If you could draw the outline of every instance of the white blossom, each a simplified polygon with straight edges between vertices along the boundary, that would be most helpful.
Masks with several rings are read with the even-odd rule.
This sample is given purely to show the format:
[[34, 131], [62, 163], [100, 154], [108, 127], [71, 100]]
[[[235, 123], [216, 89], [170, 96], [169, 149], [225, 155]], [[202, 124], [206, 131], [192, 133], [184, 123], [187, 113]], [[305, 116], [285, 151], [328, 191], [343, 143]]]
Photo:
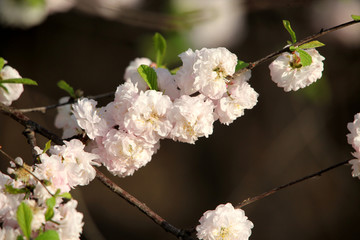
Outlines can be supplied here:
[[62, 160], [60, 156], [56, 155], [52, 155], [50, 156], [45, 153], [42, 153], [41, 149], [35, 146], [35, 150], [38, 152], [41, 163], [37, 164], [35, 168], [34, 173], [37, 177], [41, 179], [45, 179], [51, 182], [51, 185], [46, 187], [54, 192], [59, 189], [63, 192], [69, 192], [70, 188], [68, 176], [67, 171], [64, 164], [62, 164]]
[[351, 133], [347, 134], [348, 143], [351, 144], [355, 151], [356, 152], [352, 153], [355, 158], [355, 159], [350, 160], [349, 162], [352, 166], [352, 176], [354, 177], [358, 177], [360, 180], [360, 113], [357, 113], [354, 117], [354, 121], [350, 123], [348, 123], [347, 127], [350, 132]]
[[228, 81], [226, 77], [233, 74], [235, 72], [235, 68], [237, 64], [237, 56], [225, 48], [218, 48], [208, 49], [204, 48], [197, 52], [197, 59], [194, 64], [193, 68], [195, 73], [195, 86], [199, 86], [199, 92], [212, 99], [218, 99], [222, 97], [225, 92], [226, 94], [226, 88]]
[[101, 163], [113, 174], [122, 177], [132, 175], [135, 171], [144, 166], [150, 161], [152, 156], [156, 151], [160, 147], [158, 143], [154, 145], [147, 142], [141, 138], [125, 132], [121, 130], [112, 129], [107, 133], [105, 137], [96, 139], [98, 142], [98, 148], [94, 149], [93, 152], [99, 155]]
[[347, 136], [348, 143], [352, 145], [354, 149], [358, 152], [360, 152], [360, 113], [357, 113], [354, 117], [354, 121], [350, 123], [348, 123], [347, 127], [350, 132]]
[[4, 227], [3, 225], [2, 229], [0, 226], [0, 240], [13, 240], [17, 239], [17, 237], [21, 235], [20, 230], [17, 228], [13, 228], [8, 226]]
[[196, 226], [197, 236], [199, 239], [208, 240], [244, 240], [248, 239], [251, 234], [251, 230], [253, 227], [253, 223], [247, 219], [243, 210], [241, 209], [236, 209], [229, 203], [225, 204], [221, 204], [217, 206], [215, 210], [210, 210], [204, 213], [200, 220], [199, 219], [200, 225]]
[[167, 111], [172, 107], [172, 103], [168, 95], [164, 95], [160, 92], [153, 90], [149, 90], [145, 92], [140, 92], [140, 94], [136, 100], [125, 115], [124, 124], [126, 131], [140, 137], [144, 138], [148, 142], [154, 144], [159, 140], [167, 136], [170, 132], [172, 128], [172, 124], [170, 122], [167, 118]]
[[323, 67], [323, 63], [324, 57], [320, 55], [316, 49], [309, 49], [305, 51], [312, 57], [312, 61], [311, 65], [306, 66], [302, 66], [300, 62], [300, 56], [296, 53], [283, 53], [278, 57], [269, 65], [271, 78], [280, 87], [284, 88], [284, 91], [297, 91], [298, 89], [306, 87], [314, 82], [322, 76]]
[[99, 165], [93, 160], [98, 159], [98, 155], [91, 153], [85, 152], [84, 149], [85, 145], [81, 141], [77, 139], [73, 139], [69, 142], [64, 140], [65, 145], [55, 145], [50, 149], [50, 153], [57, 155], [62, 159], [62, 164], [64, 164], [67, 173], [69, 186], [73, 188], [78, 185], [86, 185], [95, 178], [96, 172], [92, 165]]
[[0, 191], [0, 223], [1, 221], [3, 226], [16, 227], [17, 225], [16, 212], [18, 207], [24, 196], [24, 194], [9, 194], [2, 191], [1, 193]]
[[173, 106], [169, 112], [168, 117], [174, 126], [171, 132], [169, 137], [175, 140], [194, 144], [197, 139], [204, 136], [207, 137], [213, 132], [213, 123], [215, 119], [213, 111], [214, 107], [213, 102], [202, 95], [199, 95], [195, 97], [191, 97], [187, 95], [184, 95], [179, 98], [175, 100]]
[[165, 95], [169, 96], [171, 100], [174, 100], [180, 96], [180, 91], [177, 86], [174, 76], [172, 75], [168, 69], [164, 68], [156, 68], [154, 69], [157, 75], [158, 91], [162, 92]]
[[191, 49], [188, 49], [188, 50], [178, 55], [181, 59], [183, 64], [180, 68], [176, 73], [175, 78], [175, 80], [180, 89], [182, 94], [190, 95], [198, 91], [199, 90], [199, 86], [195, 86], [194, 84], [195, 80], [195, 76], [193, 67], [196, 60], [196, 56], [195, 52]]
[[352, 171], [353, 169], [352, 173], [353, 178], [354, 177], [358, 177], [360, 180], [360, 154], [359, 152], [355, 152], [354, 151], [353, 156], [356, 158], [349, 161], [349, 162], [351, 165]]
[[118, 86], [116, 91], [115, 93], [115, 97], [114, 101], [108, 104], [108, 110], [114, 120], [114, 123], [120, 127], [122, 130], [124, 127], [124, 119], [125, 115], [128, 111], [132, 104], [135, 102], [139, 95], [139, 91], [137, 87], [137, 84], [133, 84], [132, 82], [125, 82], [125, 83]]
[[[14, 101], [18, 99], [22, 93], [24, 89], [22, 84], [14, 83], [3, 83], [5, 84], [1, 84], [7, 89], [7, 91], [1, 87], [0, 88], [0, 102], [8, 106]], [[16, 78], [21, 78], [21, 77], [17, 70], [9, 66], [5, 66], [0, 72], [0, 80], [4, 80]]]
[[[58, 112], [55, 119], [55, 127], [63, 129], [63, 133], [62, 138], [69, 138], [73, 136], [82, 132], [81, 128], [79, 126], [73, 113], [72, 112], [72, 104], [68, 104], [61, 106], [57, 107]], [[68, 96], [64, 97], [62, 97], [59, 101], [59, 103], [66, 103], [71, 98]]]
[[7, 226], [8, 227], [16, 228], [18, 225], [17, 226], [16, 212], [19, 205], [25, 195], [23, 194], [15, 194], [7, 193], [5, 190], [5, 185], [9, 185], [15, 188], [17, 188], [18, 183], [13, 179], [12, 179], [7, 175], [0, 172], [0, 223], [1, 221], [3, 227]]
[[217, 105], [215, 109], [215, 112], [221, 123], [228, 125], [234, 121], [237, 118], [243, 115], [245, 109], [252, 109], [256, 105], [257, 101], [258, 95], [255, 91], [247, 82], [251, 75], [251, 71], [248, 70], [235, 79], [231, 81], [228, 85], [228, 90], [226, 94], [219, 100], [218, 99]]
[[48, 224], [48, 229], [50, 225], [58, 232], [61, 240], [76, 240], [80, 239], [80, 234], [81, 234], [84, 223], [82, 222], [83, 218], [83, 214], [77, 211], [76, 209], [78, 202], [72, 199], [66, 203], [61, 205], [55, 209], [55, 213], [53, 219], [60, 224], [59, 225], [53, 224]]
[[84, 129], [90, 139], [94, 139], [96, 137], [105, 135], [108, 130], [110, 126], [108, 124], [107, 116], [104, 115], [104, 111], [99, 111], [101, 110], [96, 108], [97, 102], [92, 99], [82, 98], [77, 103], [73, 104], [73, 112], [79, 126]]
[[183, 61], [183, 65], [177, 73], [175, 79], [183, 94], [191, 94], [197, 91], [212, 99], [218, 99], [222, 97], [224, 93], [226, 93], [228, 81], [226, 77], [233, 74], [237, 63], [237, 59], [236, 55], [232, 53], [225, 48], [214, 48], [210, 49], [204, 48], [200, 50], [193, 51], [189, 49], [186, 52], [179, 55]]

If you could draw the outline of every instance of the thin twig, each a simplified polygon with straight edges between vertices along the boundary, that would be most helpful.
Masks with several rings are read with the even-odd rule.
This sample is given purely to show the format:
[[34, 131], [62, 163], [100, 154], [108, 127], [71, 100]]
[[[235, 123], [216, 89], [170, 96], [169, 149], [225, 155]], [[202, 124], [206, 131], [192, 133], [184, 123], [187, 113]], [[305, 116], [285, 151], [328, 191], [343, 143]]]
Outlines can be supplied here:
[[[147, 216], [160, 226], [166, 231], [176, 236], [177, 238], [187, 240], [193, 240], [193, 239], [188, 232], [177, 228], [173, 226], [136, 198], [128, 193], [108, 178], [102, 173], [97, 169], [95, 167], [96, 173], [96, 177], [106, 186], [112, 191], [121, 197], [134, 206], [135, 206]], [[34, 126], [34, 131], [38, 133], [47, 138], [56, 144], [60, 145], [64, 144], [63, 140], [56, 135], [50, 132], [31, 120], [21, 112], [18, 111], [1, 103], [0, 104], [0, 111], [4, 114], [9, 116], [22, 125], [26, 127], [29, 123], [33, 128]]]
[[354, 20], [336, 26], [328, 29], [323, 30], [320, 30], [320, 32], [307, 37], [299, 41], [280, 50], [272, 53], [254, 62], [250, 62], [248, 66], [245, 68], [241, 69], [236, 72], [231, 76], [227, 77], [230, 79], [233, 79], [239, 76], [244, 72], [252, 69], [258, 65], [263, 63], [275, 57], [276, 57], [285, 52], [289, 52], [290, 51], [290, 47], [297, 47], [320, 37], [331, 32], [341, 29], [360, 22], [359, 20]]
[[[67, 101], [67, 102], [55, 104], [50, 105], [46, 106], [30, 108], [22, 109], [18, 109], [16, 110], [23, 113], [32, 112], [39, 112], [46, 113], [47, 110], [56, 108], [62, 106], [75, 103], [76, 101], [75, 99], [71, 98]], [[87, 96], [87, 98], [92, 99], [99, 99], [113, 96], [115, 92], [107, 92], [109, 93], [105, 93], [92, 96]]]
[[22, 165], [18, 164], [13, 158], [4, 151], [1, 149], [1, 145], [0, 147], [0, 153], [2, 154], [12, 162], [18, 167], [22, 168], [23, 169], [35, 178], [45, 189], [51, 196], [54, 196], [54, 194], [50, 192], [46, 186], [37, 176], [32, 173], [34, 172], [32, 172]]
[[348, 160], [341, 162], [326, 168], [317, 172], [301, 178], [290, 182], [286, 184], [279, 186], [261, 194], [254, 197], [249, 198], [243, 201], [239, 204], [235, 207], [237, 208], [240, 208], [250, 204], [264, 198], [273, 194], [283, 189], [291, 186], [304, 181], [312, 178], [317, 176], [321, 176], [324, 173], [348, 163]]

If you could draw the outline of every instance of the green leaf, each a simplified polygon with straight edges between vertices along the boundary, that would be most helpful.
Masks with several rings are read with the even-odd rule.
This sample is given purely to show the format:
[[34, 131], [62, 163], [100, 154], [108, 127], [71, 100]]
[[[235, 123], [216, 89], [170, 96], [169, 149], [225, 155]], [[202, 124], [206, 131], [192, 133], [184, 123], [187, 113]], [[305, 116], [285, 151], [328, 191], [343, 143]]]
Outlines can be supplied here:
[[146, 65], [140, 65], [137, 70], [140, 75], [144, 80], [147, 84], [151, 90], [158, 90], [157, 81], [157, 77], [156, 73], [154, 69]]
[[49, 207], [48, 207], [45, 213], [45, 220], [48, 221], [52, 219], [54, 215], [54, 209]]
[[43, 150], [43, 153], [45, 153], [50, 149], [51, 145], [51, 140], [50, 140], [46, 142], [45, 147]]
[[72, 197], [70, 193], [66, 192], [58, 196], [66, 199], [72, 199]]
[[249, 67], [249, 63], [243, 62], [245, 61], [238, 60], [238, 62], [235, 68], [235, 72], [236, 72], [242, 69], [247, 67], [248, 65]]
[[55, 197], [51, 197], [46, 200], [46, 205], [51, 208], [53, 208], [55, 206], [56, 202], [56, 198]]
[[5, 184], [5, 192], [11, 194], [20, 194], [29, 192], [29, 189], [23, 188], [14, 188], [13, 186]]
[[45, 213], [45, 220], [47, 221], [51, 220], [54, 215], [54, 209], [53, 209], [56, 203], [56, 198], [54, 197], [52, 197], [46, 200], [46, 202], [47, 207], [48, 207]]
[[12, 79], [0, 80], [1, 83], [12, 84], [17, 84], [34, 85], [38, 85], [37, 82], [28, 78], [14, 78]]
[[326, 45], [316, 40], [314, 41], [313, 41], [303, 44], [299, 46], [300, 49], [304, 49], [315, 48], [324, 46]]
[[54, 230], [49, 230], [41, 234], [37, 237], [36, 236], [35, 240], [58, 240], [60, 239], [58, 233]]
[[17, 210], [17, 221], [23, 233], [26, 237], [29, 240], [31, 236], [31, 223], [33, 216], [32, 210], [30, 208], [26, 203], [22, 202], [19, 206]]
[[9, 93], [8, 89], [2, 84], [1, 85], [1, 80], [0, 83], [0, 88], [1, 88], [7, 93]]
[[170, 72], [172, 75], [176, 75], [177, 71], [180, 70], [181, 67], [176, 67], [178, 68], [171, 69]]
[[305, 51], [301, 49], [298, 49], [296, 50], [299, 54], [302, 66], [307, 66], [311, 65], [312, 61], [312, 57]]
[[16, 240], [24, 240], [23, 236], [19, 235], [20, 236], [17, 236]]
[[292, 29], [290, 23], [288, 20], [283, 20], [283, 24], [285, 28], [289, 33], [291, 37], [292, 41], [292, 43], [296, 43], [296, 41], [297, 41], [295, 32]]
[[0, 72], [5, 64], [5, 59], [4, 59], [0, 57]]
[[293, 52], [294, 50], [295, 52], [297, 48], [293, 46], [291, 46], [290, 45], [289, 50]]
[[61, 190], [59, 189], [57, 189], [54, 195], [56, 197], [58, 197], [59, 193], [60, 195]]
[[51, 220], [54, 215], [54, 210], [55, 209], [51, 208], [48, 207], [45, 213], [45, 220], [47, 221]]
[[72, 98], [76, 98], [75, 92], [73, 88], [66, 82], [64, 80], [60, 80], [57, 84], [58, 87], [63, 90], [67, 92]]
[[352, 19], [356, 21], [360, 21], [360, 15], [351, 15]]
[[159, 33], [155, 33], [154, 37], [153, 38], [154, 45], [156, 56], [156, 63], [158, 67], [160, 67], [162, 66], [166, 51], [167, 46], [165, 38]]

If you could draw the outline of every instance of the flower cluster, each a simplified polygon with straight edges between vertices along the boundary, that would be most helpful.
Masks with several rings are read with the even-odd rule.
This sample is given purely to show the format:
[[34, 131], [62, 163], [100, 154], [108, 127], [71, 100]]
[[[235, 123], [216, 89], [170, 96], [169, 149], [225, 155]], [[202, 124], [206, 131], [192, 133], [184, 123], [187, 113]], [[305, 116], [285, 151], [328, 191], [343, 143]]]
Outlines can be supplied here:
[[[114, 100], [104, 107], [98, 108], [95, 100], [83, 98], [71, 107], [78, 124], [93, 142], [92, 152], [99, 156], [99, 161], [115, 175], [123, 177], [131, 175], [139, 168], [146, 165], [160, 147], [159, 140], [167, 138], [182, 142], [194, 144], [199, 137], [207, 137], [212, 134], [214, 121], [218, 120], [224, 124], [230, 124], [237, 118], [243, 115], [245, 109], [251, 109], [257, 102], [258, 95], [247, 82], [251, 75], [249, 70], [233, 80], [230, 76], [234, 73], [237, 62], [237, 57], [226, 49], [222, 48], [204, 49], [194, 51], [190, 49], [179, 55], [184, 65], [173, 76], [167, 68], [156, 67], [151, 60], [144, 58], [134, 59], [125, 72], [125, 83], [117, 87]], [[157, 77], [157, 91], [151, 89], [137, 71], [140, 65], [145, 65], [153, 68]], [[63, 118], [58, 116], [57, 120]]]
[[22, 93], [24, 89], [22, 84], [18, 83], [1, 83], [1, 80], [5, 80], [12, 79], [21, 78], [21, 77], [17, 70], [7, 65], [7, 66], [3, 67], [0, 72], [0, 102], [8, 106], [14, 101], [18, 99]]
[[347, 135], [348, 143], [351, 144], [355, 151], [352, 155], [356, 158], [348, 162], [352, 165], [353, 172], [352, 170], [352, 176], [354, 177], [358, 177], [360, 180], [360, 113], [357, 113], [354, 117], [354, 121], [350, 123], [348, 123], [348, 129], [351, 133]]
[[[16, 159], [17, 166], [12, 162], [12, 168], [8, 168], [8, 172], [15, 175], [15, 180], [0, 172], [0, 216], [1, 224], [0, 233], [1, 239], [17, 239], [17, 236], [24, 235], [28, 238], [34, 238], [49, 231], [55, 231], [61, 240], [72, 240], [79, 239], [83, 224], [83, 215], [76, 211], [77, 201], [72, 199], [69, 193], [70, 189], [78, 185], [85, 185], [95, 178], [95, 171], [92, 165], [96, 164], [93, 160], [98, 157], [94, 154], [85, 152], [83, 144], [78, 140], [72, 140], [61, 146], [53, 146], [50, 150], [50, 155], [43, 152], [40, 148], [36, 147], [38, 153], [39, 162], [32, 167], [25, 164], [20, 157]], [[26, 208], [31, 217], [30, 232], [24, 231], [24, 227], [21, 222], [21, 213]]]
[[199, 221], [201, 223], [196, 228], [197, 234], [197, 238], [205, 240], [245, 240], [249, 238], [251, 234], [251, 230], [253, 227], [253, 223], [247, 219], [243, 210], [234, 208], [230, 202], [226, 204], [221, 204], [217, 206], [215, 210], [210, 210], [205, 212]]
[[269, 65], [271, 78], [278, 86], [284, 88], [285, 92], [292, 91], [296, 91], [301, 88], [308, 86], [316, 81], [321, 78], [323, 69], [323, 62], [322, 62], [325, 58], [319, 54], [317, 50], [313, 48], [313, 49], [304, 50], [312, 57], [312, 63], [308, 66], [303, 66], [298, 52], [286, 53], [288, 52], [282, 54], [277, 58]]

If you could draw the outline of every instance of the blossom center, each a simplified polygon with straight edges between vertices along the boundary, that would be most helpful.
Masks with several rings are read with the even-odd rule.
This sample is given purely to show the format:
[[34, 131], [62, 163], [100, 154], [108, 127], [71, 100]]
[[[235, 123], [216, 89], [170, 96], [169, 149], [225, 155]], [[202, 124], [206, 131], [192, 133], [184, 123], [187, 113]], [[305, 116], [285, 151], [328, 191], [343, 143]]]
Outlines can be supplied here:
[[221, 227], [220, 230], [219, 234], [216, 239], [217, 240], [224, 240], [229, 239], [230, 231], [230, 227]]
[[301, 58], [297, 55], [295, 53], [291, 56], [293, 56], [293, 58], [289, 63], [291, 68], [296, 69], [301, 68], [302, 66], [301, 62]]
[[183, 129], [188, 135], [193, 136], [195, 135], [195, 132], [192, 125], [191, 126], [190, 122], [186, 122], [183, 126]]
[[225, 73], [225, 69], [221, 67], [223, 66], [219, 65], [217, 66], [213, 69], [214, 73], [215, 71], [217, 75], [216, 79], [226, 79], [224, 78], [228, 75]]

